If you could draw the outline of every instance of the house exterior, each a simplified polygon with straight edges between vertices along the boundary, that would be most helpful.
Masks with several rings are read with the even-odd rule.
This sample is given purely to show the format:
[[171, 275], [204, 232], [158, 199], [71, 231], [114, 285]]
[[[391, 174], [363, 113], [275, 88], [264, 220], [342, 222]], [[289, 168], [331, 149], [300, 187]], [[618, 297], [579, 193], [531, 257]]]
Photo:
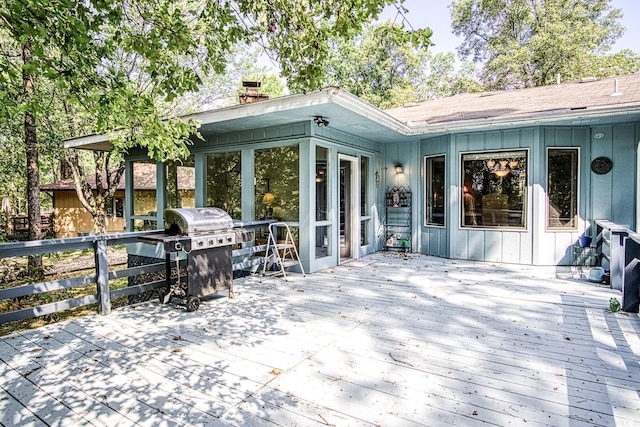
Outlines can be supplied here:
[[[607, 219], [635, 230], [638, 222], [639, 203], [638, 141], [640, 137], [640, 74], [504, 92], [467, 94], [382, 111], [338, 88], [331, 87], [312, 93], [276, 98], [187, 116], [200, 122], [203, 141], [194, 139], [190, 158], [181, 164], [155, 164], [156, 200], [144, 200], [135, 193], [136, 179], [127, 179], [125, 209], [128, 229], [163, 228], [162, 215], [164, 207], [183, 206], [174, 181], [181, 168], [191, 170], [195, 179], [193, 207], [216, 206], [224, 208], [234, 219], [243, 221], [275, 217], [296, 227], [298, 247], [305, 271], [315, 271], [394, 246], [401, 234], [386, 226], [397, 207], [405, 210], [410, 232], [402, 241], [401, 248], [441, 257], [535, 265], [569, 265], [576, 262], [578, 237], [594, 233], [593, 220]], [[106, 136], [95, 135], [66, 141], [66, 147], [108, 149], [110, 145]], [[127, 156], [127, 177], [136, 176], [136, 170], [151, 163], [144, 153], [131, 150]], [[412, 203], [393, 201], [401, 195]], [[130, 251], [144, 253], [144, 244]]]
[[[77, 195], [73, 179], [64, 179], [48, 184], [40, 185], [40, 191], [50, 194], [53, 202], [52, 220], [53, 226], [53, 238], [66, 238], [93, 234], [93, 224], [91, 215], [82, 205]], [[107, 232], [112, 233], [125, 231], [124, 200], [124, 179], [113, 197], [107, 204]], [[95, 189], [95, 177], [91, 175], [87, 177], [91, 188]]]

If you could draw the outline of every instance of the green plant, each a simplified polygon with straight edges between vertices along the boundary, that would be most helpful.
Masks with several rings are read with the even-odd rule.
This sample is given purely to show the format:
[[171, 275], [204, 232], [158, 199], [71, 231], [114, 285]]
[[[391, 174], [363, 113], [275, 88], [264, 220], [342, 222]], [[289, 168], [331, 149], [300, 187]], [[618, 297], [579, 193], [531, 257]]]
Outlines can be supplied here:
[[610, 304], [608, 309], [607, 307], [607, 312], [613, 313], [617, 312], [621, 310], [621, 305], [617, 298], [610, 298]]

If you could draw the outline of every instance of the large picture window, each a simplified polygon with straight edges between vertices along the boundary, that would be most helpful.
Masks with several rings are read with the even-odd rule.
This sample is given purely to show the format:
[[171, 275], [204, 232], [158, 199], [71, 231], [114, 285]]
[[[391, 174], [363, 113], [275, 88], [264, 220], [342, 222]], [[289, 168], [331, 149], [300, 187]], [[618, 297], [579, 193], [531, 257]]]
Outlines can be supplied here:
[[445, 226], [445, 208], [446, 204], [445, 195], [445, 155], [430, 157], [425, 157], [425, 208], [426, 216], [425, 221], [426, 225], [430, 225]]
[[507, 227], [514, 228], [526, 228], [527, 172], [527, 151], [522, 149], [517, 151], [507, 151], [483, 153], [467, 153], [462, 155], [462, 227], [499, 228]]
[[551, 230], [577, 230], [578, 201], [579, 153], [578, 148], [549, 148], [547, 151], [547, 227]]

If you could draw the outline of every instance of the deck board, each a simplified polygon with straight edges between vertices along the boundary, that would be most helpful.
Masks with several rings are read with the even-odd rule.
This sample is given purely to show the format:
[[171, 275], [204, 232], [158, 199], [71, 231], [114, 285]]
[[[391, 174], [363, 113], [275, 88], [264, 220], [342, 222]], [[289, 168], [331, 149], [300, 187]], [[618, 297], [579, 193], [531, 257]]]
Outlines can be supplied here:
[[608, 313], [609, 297], [621, 298], [620, 292], [572, 277], [568, 270], [446, 260], [426, 256], [380, 253], [367, 257], [374, 262], [361, 266], [347, 264], [304, 276], [292, 274], [287, 282], [280, 277], [249, 277], [235, 280], [236, 300], [217, 296], [204, 300], [198, 312], [190, 313], [177, 304], [160, 305], [157, 300], [115, 310], [108, 316], [92, 315], [0, 338], [0, 425], [104, 425], [309, 426], [316, 425], [359, 426], [516, 425], [565, 427], [634, 425], [640, 417], [640, 317], [624, 313]]

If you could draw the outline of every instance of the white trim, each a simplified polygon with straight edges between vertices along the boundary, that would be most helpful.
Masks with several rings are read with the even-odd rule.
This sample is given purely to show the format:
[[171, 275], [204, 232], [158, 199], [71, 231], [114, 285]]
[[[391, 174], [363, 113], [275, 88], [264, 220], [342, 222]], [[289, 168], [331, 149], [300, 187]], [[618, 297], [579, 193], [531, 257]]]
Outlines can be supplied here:
[[[424, 212], [422, 222], [424, 227], [442, 228], [446, 228], [448, 223], [448, 208], [447, 204], [449, 201], [447, 195], [447, 186], [448, 182], [447, 175], [447, 156], [445, 152], [440, 154], [423, 155], [423, 196], [423, 200], [421, 200], [421, 206], [420, 211]], [[439, 157], [443, 157], [445, 169], [444, 178], [444, 196], [445, 198], [444, 225], [427, 223], [427, 208], [426, 203], [428, 196], [427, 192], [428, 188], [427, 179], [428, 179], [427, 162], [428, 159], [436, 158]]]
[[[349, 181], [351, 197], [350, 198], [349, 208], [351, 213], [350, 226], [350, 234], [349, 238], [350, 244], [350, 259], [359, 259], [360, 238], [360, 208], [359, 210], [360, 195], [358, 190], [360, 181], [359, 175], [359, 160], [357, 156], [354, 156], [338, 153], [338, 176], [339, 174], [341, 161], [348, 161], [351, 165], [351, 175]], [[340, 253], [340, 217], [339, 206], [337, 206], [338, 222], [337, 233], [338, 265], [343, 263]], [[338, 178], [338, 202], [340, 199], [340, 194], [339, 175]]]
[[[544, 190], [545, 200], [545, 216], [544, 220], [545, 224], [545, 231], [552, 233], [565, 232], [569, 233], [578, 231], [579, 227], [580, 211], [580, 204], [581, 166], [581, 152], [580, 147], [572, 146], [547, 146], [545, 152], [545, 168], [544, 172], [545, 180], [545, 186]], [[576, 214], [574, 227], [570, 228], [550, 228], [549, 225], [549, 152], [552, 150], [577, 150], [577, 160], [576, 205]]]
[[[529, 148], [514, 147], [512, 148], [506, 148], [486, 150], [481, 150], [459, 151], [459, 161], [458, 166], [460, 167], [458, 179], [461, 180], [458, 190], [458, 196], [460, 201], [459, 206], [460, 215], [458, 225], [459, 230], [472, 231], [484, 231], [488, 230], [493, 231], [520, 232], [525, 233], [529, 232], [530, 224], [533, 215], [532, 211], [533, 205], [531, 198], [531, 157]], [[521, 152], [525, 151], [527, 165], [526, 170], [526, 193], [524, 198], [525, 206], [524, 205], [525, 225], [522, 227], [514, 227], [510, 226], [500, 227], [477, 226], [466, 226], [463, 224], [464, 214], [464, 194], [459, 192], [463, 191], [464, 183], [464, 170], [462, 156], [470, 154], [481, 154], [513, 152]]]

